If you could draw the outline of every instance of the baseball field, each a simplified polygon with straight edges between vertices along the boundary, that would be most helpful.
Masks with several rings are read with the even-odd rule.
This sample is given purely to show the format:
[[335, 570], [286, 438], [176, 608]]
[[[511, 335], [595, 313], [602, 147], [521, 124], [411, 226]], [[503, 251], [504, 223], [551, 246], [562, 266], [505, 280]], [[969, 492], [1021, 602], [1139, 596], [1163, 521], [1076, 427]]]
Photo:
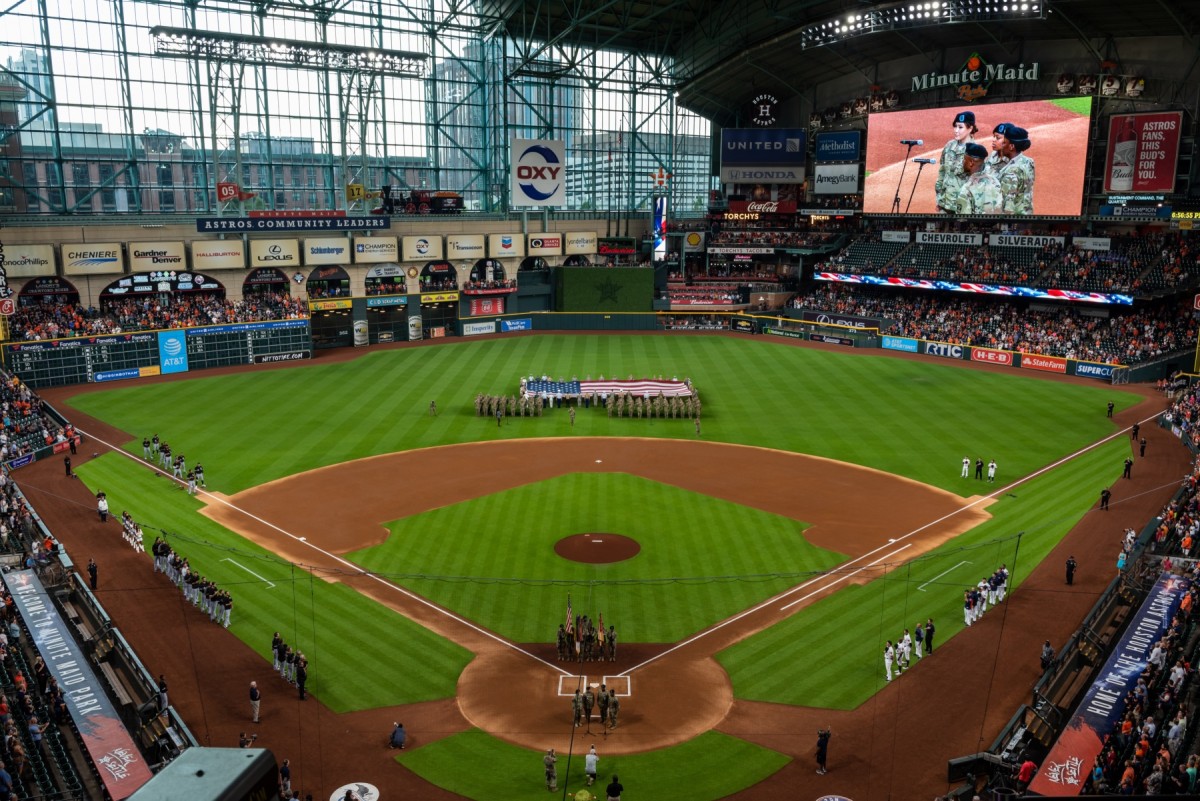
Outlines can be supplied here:
[[[356, 780], [412, 792], [412, 772], [434, 787], [475, 799], [520, 798], [543, 789], [540, 754], [558, 748], [560, 787], [578, 788], [586, 746], [600, 739], [603, 775], [616, 771], [639, 798], [716, 799], [752, 789], [798, 757], [813, 730], [786, 731], [788, 711], [857, 710], [885, 688], [880, 648], [919, 620], [936, 619], [939, 647], [962, 630], [962, 590], [1006, 564], [1018, 588], [1120, 473], [1129, 441], [1103, 412], [1110, 399], [1122, 413], [1144, 396], [1097, 384], [732, 336], [648, 335], [535, 335], [382, 350], [271, 370], [238, 370], [94, 391], [64, 390], [65, 413], [80, 420], [99, 454], [76, 470], [89, 492], [106, 491], [114, 512], [130, 511], [151, 541], [159, 535], [236, 600], [230, 634], [256, 655], [215, 670], [230, 689], [177, 702], [205, 744], [222, 744], [246, 682], [270, 671], [269, 643], [276, 630], [309, 657], [311, 704], [276, 725], [300, 730], [308, 763], [292, 757], [294, 775], [323, 789]], [[475, 395], [512, 395], [528, 375], [690, 378], [703, 403], [701, 434], [689, 419], [620, 419], [595, 408], [502, 419], [476, 416]], [[573, 664], [557, 661], [553, 639], [570, 597], [573, 610], [617, 627], [619, 646], [615, 662]], [[604, 681], [622, 695], [620, 726], [608, 733], [592, 722], [590, 737], [571, 725], [569, 697], [577, 686]], [[155, 434], [205, 468], [208, 490], [192, 497], [142, 462], [142, 439]], [[160, 598], [165, 579], [151, 574], [148, 557], [129, 554], [145, 567], [114, 605]], [[396, 718], [410, 729], [410, 749], [356, 761], [355, 750], [375, 754]], [[169, 657], [205, 676], [221, 658], [189, 644]], [[995, 483], [960, 477], [963, 457], [999, 463]]]

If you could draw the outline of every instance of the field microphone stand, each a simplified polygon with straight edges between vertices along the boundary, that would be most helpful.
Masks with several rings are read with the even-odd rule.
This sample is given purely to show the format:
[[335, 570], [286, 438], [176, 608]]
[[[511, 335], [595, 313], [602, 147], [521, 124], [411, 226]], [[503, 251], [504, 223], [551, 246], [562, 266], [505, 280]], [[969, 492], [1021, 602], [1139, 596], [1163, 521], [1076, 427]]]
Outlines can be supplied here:
[[907, 214], [911, 204], [916, 188], [919, 183], [921, 173], [924, 167], [929, 164], [936, 164], [936, 159], [917, 158], [912, 160], [918, 164], [918, 170], [905, 210], [905, 214]]
[[892, 213], [899, 213], [901, 200], [900, 195], [901, 188], [909, 157], [914, 146], [921, 143], [921, 140], [901, 140], [901, 144], [907, 145], [907, 151], [903, 161], [901, 174], [897, 184], [895, 195], [892, 206]]

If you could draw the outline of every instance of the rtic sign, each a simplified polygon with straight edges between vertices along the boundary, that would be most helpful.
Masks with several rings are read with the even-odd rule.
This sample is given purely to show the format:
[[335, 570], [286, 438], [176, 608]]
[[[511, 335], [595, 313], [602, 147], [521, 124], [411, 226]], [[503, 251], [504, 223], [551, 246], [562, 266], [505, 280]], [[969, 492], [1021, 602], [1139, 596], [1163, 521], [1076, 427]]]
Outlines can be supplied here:
[[947, 358], [962, 359], [963, 355], [963, 348], [962, 346], [936, 342], [924, 342], [923, 347], [925, 354]]

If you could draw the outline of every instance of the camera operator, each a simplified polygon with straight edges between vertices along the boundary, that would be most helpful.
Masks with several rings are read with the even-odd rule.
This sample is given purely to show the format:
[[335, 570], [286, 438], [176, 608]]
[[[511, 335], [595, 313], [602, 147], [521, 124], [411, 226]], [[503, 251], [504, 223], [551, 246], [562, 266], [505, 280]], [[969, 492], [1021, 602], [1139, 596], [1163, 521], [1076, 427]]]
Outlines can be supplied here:
[[239, 748], [248, 748], [257, 740], [258, 736], [257, 734], [248, 734], [242, 731], [239, 735]]

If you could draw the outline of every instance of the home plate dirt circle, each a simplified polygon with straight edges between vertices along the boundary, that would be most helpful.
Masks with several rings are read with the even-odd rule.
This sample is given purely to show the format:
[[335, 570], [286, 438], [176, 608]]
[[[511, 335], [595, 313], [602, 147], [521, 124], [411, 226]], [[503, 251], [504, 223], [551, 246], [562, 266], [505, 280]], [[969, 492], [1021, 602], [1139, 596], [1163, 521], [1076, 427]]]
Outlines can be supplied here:
[[554, 547], [556, 554], [566, 559], [584, 563], [599, 564], [612, 563], [626, 560], [640, 553], [640, 544], [632, 538], [617, 534], [607, 533], [583, 533], [566, 537], [556, 542]]

